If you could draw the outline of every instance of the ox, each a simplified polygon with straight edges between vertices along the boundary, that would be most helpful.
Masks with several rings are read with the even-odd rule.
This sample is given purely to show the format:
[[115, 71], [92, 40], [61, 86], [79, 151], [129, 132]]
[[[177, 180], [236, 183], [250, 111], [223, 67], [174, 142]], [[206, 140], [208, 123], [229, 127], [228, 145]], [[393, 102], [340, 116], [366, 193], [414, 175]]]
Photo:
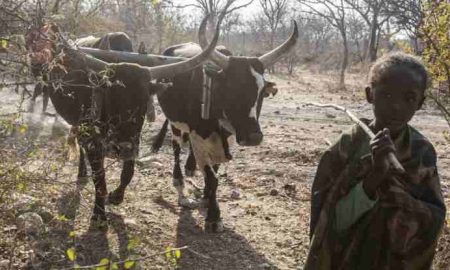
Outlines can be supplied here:
[[[80, 38], [75, 41], [76, 45], [80, 46], [103, 49], [104, 50], [111, 50], [132, 52], [132, 41], [126, 33], [120, 32], [114, 32], [112, 33], [108, 33], [100, 38], [91, 36]], [[43, 96], [43, 103], [42, 112], [45, 113], [47, 109], [49, 97], [49, 94], [44, 84], [40, 83], [37, 83], [34, 90], [33, 95], [31, 99], [32, 104], [31, 111], [33, 108], [33, 106], [37, 97], [42, 94]], [[32, 65], [32, 72], [35, 77], [44, 75], [42, 72], [42, 67], [39, 65]]]
[[[183, 176], [180, 167], [180, 145], [184, 142], [190, 142], [190, 154], [185, 168], [187, 173], [191, 175], [197, 164], [204, 177], [205, 184], [201, 206], [206, 207], [207, 211], [205, 226], [206, 231], [218, 232], [223, 230], [219, 206], [216, 199], [216, 193], [218, 182], [216, 175], [219, 164], [229, 161], [233, 157], [229, 154], [228, 141], [230, 134], [235, 134], [237, 143], [242, 146], [256, 146], [262, 142], [263, 136], [259, 123], [259, 117], [264, 97], [275, 93], [274, 84], [264, 79], [264, 69], [275, 63], [278, 59], [295, 45], [298, 37], [297, 25], [294, 21], [294, 30], [290, 37], [283, 44], [261, 57], [237, 57], [226, 55], [217, 50], [213, 51], [210, 58], [220, 69], [217, 73], [206, 66], [174, 77], [173, 84], [167, 91], [157, 94], [159, 103], [171, 126], [172, 132], [172, 145], [174, 153], [175, 162], [173, 170], [173, 184], [178, 192], [178, 201], [180, 205], [190, 207], [195, 206], [194, 202], [186, 198], [183, 192], [184, 186]], [[188, 43], [173, 46], [165, 50], [164, 55], [190, 57], [202, 49], [196, 44]], [[161, 146], [168, 124], [167, 119], [153, 144], [155, 151]], [[205, 36], [206, 20], [200, 25], [199, 36], [201, 47], [206, 46], [207, 41]]]
[[[134, 172], [135, 159], [139, 146], [139, 138], [143, 123], [149, 96], [160, 90], [162, 85], [151, 83], [152, 79], [168, 78], [187, 71], [201, 64], [213, 50], [219, 35], [218, 26], [212, 42], [205, 50], [193, 58], [179, 62], [153, 67], [145, 67], [135, 64], [110, 64], [83, 54], [64, 45], [62, 54], [56, 54], [62, 49], [55, 44], [61, 44], [59, 29], [55, 24], [49, 24], [38, 30], [31, 31], [28, 35], [27, 42], [28, 47], [31, 51], [30, 57], [33, 63], [44, 66], [54, 66], [52, 70], [47, 70], [49, 83], [48, 92], [51, 100], [58, 114], [71, 125], [79, 127], [77, 137], [81, 146], [79, 172], [79, 176], [86, 176], [85, 154], [90, 164], [95, 188], [95, 204], [91, 220], [97, 224], [102, 225], [106, 224], [105, 205], [107, 194], [104, 163], [105, 155], [109, 152], [113, 152], [116, 156], [124, 161], [119, 185], [108, 197], [109, 202], [113, 204], [119, 204], [123, 201], [125, 189], [131, 180]], [[105, 80], [103, 74], [109, 74], [109, 80]], [[65, 69], [59, 68], [61, 64], [66, 64]], [[55, 65], [55, 61], [59, 61], [59, 65]], [[62, 55], [62, 61], [57, 60]]]

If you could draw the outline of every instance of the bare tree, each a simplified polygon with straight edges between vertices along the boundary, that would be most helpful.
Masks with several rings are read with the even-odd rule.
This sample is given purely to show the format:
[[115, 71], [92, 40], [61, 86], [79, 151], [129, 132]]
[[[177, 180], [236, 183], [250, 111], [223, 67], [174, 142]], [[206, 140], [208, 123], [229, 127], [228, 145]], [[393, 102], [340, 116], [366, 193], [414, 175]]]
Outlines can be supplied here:
[[339, 85], [341, 88], [345, 88], [345, 72], [348, 66], [349, 50], [347, 36], [346, 11], [346, 7], [343, 0], [297, 0], [302, 6], [307, 8], [303, 12], [308, 14], [312, 14], [323, 18], [338, 31], [342, 39], [343, 51], [343, 55], [340, 73], [340, 80]]
[[379, 44], [380, 35], [382, 28], [389, 20], [391, 16], [391, 12], [387, 12], [389, 4], [387, 0], [344, 0], [351, 8], [359, 14], [366, 23], [368, 27], [369, 31], [369, 42], [366, 55], [366, 60], [371, 63], [377, 59], [377, 55]]
[[389, 7], [387, 11], [392, 17], [396, 26], [400, 29], [405, 31], [411, 39], [413, 43], [414, 51], [419, 54], [421, 53], [421, 49], [419, 43], [420, 30], [420, 26], [422, 22], [425, 15], [423, 8], [424, 6], [424, 0], [388, 0]]
[[223, 31], [225, 43], [227, 47], [231, 48], [230, 36], [230, 32], [231, 34], [233, 28], [238, 26], [241, 25], [241, 14], [237, 13], [230, 13], [224, 17], [221, 27], [222, 32]]
[[203, 15], [210, 15], [208, 20], [209, 24], [209, 29], [214, 29], [216, 24], [218, 15], [222, 10], [227, 9], [226, 14], [232, 13], [234, 11], [246, 7], [251, 4], [254, 0], [249, 0], [243, 4], [234, 6], [232, 5], [238, 1], [236, 0], [194, 0], [195, 4], [182, 5], [176, 7], [182, 8], [191, 6], [196, 7], [202, 11]]
[[[263, 10], [264, 15], [267, 20], [267, 24], [270, 30], [269, 49], [274, 49], [275, 37], [278, 29], [287, 11], [287, 0], [259, 0], [261, 6]], [[273, 65], [269, 70], [272, 72], [275, 72]]]
[[363, 62], [367, 59], [365, 59], [368, 35], [368, 31], [366, 23], [359, 18], [358, 16], [354, 16], [354, 14], [350, 14], [348, 21], [348, 37], [350, 50], [352, 55], [353, 55], [354, 61], [359, 62]]

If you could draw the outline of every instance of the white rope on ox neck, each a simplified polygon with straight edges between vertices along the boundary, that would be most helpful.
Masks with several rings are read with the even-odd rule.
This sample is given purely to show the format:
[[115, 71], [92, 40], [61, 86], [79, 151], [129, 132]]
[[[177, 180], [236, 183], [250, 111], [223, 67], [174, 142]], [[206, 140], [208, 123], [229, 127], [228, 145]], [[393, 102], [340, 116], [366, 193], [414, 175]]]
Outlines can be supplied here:
[[201, 115], [202, 119], [207, 120], [211, 119], [210, 118], [211, 102], [211, 89], [212, 81], [211, 77], [206, 74], [206, 71], [204, 67], [203, 69], [203, 85], [202, 83], [203, 89], [202, 94]]

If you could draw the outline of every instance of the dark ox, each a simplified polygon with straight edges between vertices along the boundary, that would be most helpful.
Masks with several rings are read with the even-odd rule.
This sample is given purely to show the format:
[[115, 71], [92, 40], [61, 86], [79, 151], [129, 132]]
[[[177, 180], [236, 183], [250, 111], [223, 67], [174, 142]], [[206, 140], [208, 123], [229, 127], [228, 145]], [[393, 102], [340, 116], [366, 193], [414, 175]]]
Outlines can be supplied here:
[[[243, 146], [255, 146], [260, 144], [264, 138], [258, 121], [264, 97], [276, 91], [273, 83], [267, 82], [264, 78], [264, 69], [276, 62], [282, 55], [295, 45], [298, 35], [297, 25], [294, 23], [294, 30], [290, 38], [277, 48], [259, 58], [253, 57], [234, 57], [227, 54], [224, 48], [220, 51], [215, 49], [209, 58], [220, 68], [218, 72], [211, 71], [208, 65], [190, 72], [177, 76], [173, 80], [173, 86], [166, 91], [157, 95], [159, 103], [171, 126], [173, 138], [172, 143], [175, 159], [173, 171], [173, 184], [177, 188], [179, 204], [183, 206], [194, 207], [196, 203], [186, 198], [183, 192], [184, 186], [183, 176], [180, 167], [180, 145], [184, 142], [190, 142], [190, 155], [185, 166], [186, 174], [192, 174], [196, 167], [196, 163], [203, 174], [205, 182], [205, 186], [201, 206], [207, 207], [205, 230], [210, 231], [221, 231], [223, 227], [220, 216], [220, 210], [216, 198], [216, 193], [218, 182], [216, 175], [219, 164], [231, 160], [231, 156], [228, 148], [228, 139], [231, 134], [235, 134], [237, 143]], [[172, 46], [164, 51], [164, 55], [190, 57], [200, 50], [200, 46], [191, 43]], [[203, 86], [206, 82], [205, 74], [211, 78], [209, 119], [202, 118], [202, 108], [207, 104], [202, 104], [204, 91]], [[168, 124], [167, 119], [153, 144], [155, 152], [161, 146]], [[199, 32], [200, 44], [204, 47], [206, 43], [205, 30], [206, 21], [202, 21]]]
[[[125, 189], [131, 180], [134, 170], [135, 159], [139, 146], [139, 139], [149, 96], [161, 89], [162, 85], [150, 83], [151, 79], [162, 79], [186, 72], [202, 63], [213, 49], [218, 38], [217, 30], [214, 39], [208, 47], [200, 54], [186, 61], [153, 67], [143, 67], [136, 64], [110, 64], [65, 47], [65, 56], [60, 63], [66, 64], [67, 73], [57, 68], [48, 71], [48, 80], [53, 81], [52, 85], [56, 85], [56, 79], [61, 83], [59, 88], [48, 87], [49, 96], [58, 114], [62, 116], [70, 125], [78, 127], [77, 137], [80, 143], [80, 155], [78, 176], [83, 177], [87, 175], [85, 159], [86, 154], [91, 167], [95, 189], [95, 204], [92, 217], [93, 221], [106, 221], [105, 206], [107, 192], [104, 163], [105, 155], [110, 152], [124, 161], [119, 185], [108, 197], [110, 203], [118, 204], [123, 201]], [[30, 57], [33, 63], [45, 68], [52, 61], [59, 61], [55, 57], [60, 50], [55, 44], [59, 43], [59, 29], [52, 24], [28, 33], [28, 47], [32, 52]], [[106, 71], [110, 73], [110, 83], [103, 82], [99, 71]], [[95, 86], [91, 85], [93, 80], [98, 82]]]
[[[126, 33], [120, 32], [114, 32], [112, 33], [108, 33], [100, 38], [98, 37], [90, 36], [82, 38], [77, 39], [75, 42], [76, 45], [81, 46], [101, 49], [106, 50], [111, 50], [133, 52], [132, 41]], [[33, 106], [37, 97], [42, 94], [43, 96], [43, 105], [42, 112], [45, 113], [47, 109], [49, 97], [49, 94], [44, 84], [38, 82], [35, 87], [31, 101], [32, 107], [29, 109], [33, 110]], [[32, 67], [32, 72], [34, 76], [43, 76], [42, 69], [39, 64]]]

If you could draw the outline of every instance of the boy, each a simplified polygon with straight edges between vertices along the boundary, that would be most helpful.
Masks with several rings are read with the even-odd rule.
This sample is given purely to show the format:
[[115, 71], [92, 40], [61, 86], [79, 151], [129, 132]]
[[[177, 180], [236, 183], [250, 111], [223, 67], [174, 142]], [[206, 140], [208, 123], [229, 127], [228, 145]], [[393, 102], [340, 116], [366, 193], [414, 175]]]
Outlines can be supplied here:
[[[357, 126], [342, 135], [338, 142], [328, 149], [321, 158], [312, 188], [312, 203], [310, 228], [311, 246], [305, 269], [427, 269], [431, 267], [439, 234], [444, 222], [446, 211], [441, 192], [439, 178], [436, 167], [436, 153], [431, 143], [416, 130], [408, 125], [415, 112], [422, 107], [428, 80], [428, 75], [422, 63], [412, 56], [401, 53], [395, 53], [379, 59], [369, 71], [369, 86], [365, 89], [367, 100], [372, 105], [375, 118], [373, 121], [365, 121], [377, 136], [372, 140]], [[386, 158], [389, 152], [394, 152], [406, 172], [399, 174], [390, 169]]]

